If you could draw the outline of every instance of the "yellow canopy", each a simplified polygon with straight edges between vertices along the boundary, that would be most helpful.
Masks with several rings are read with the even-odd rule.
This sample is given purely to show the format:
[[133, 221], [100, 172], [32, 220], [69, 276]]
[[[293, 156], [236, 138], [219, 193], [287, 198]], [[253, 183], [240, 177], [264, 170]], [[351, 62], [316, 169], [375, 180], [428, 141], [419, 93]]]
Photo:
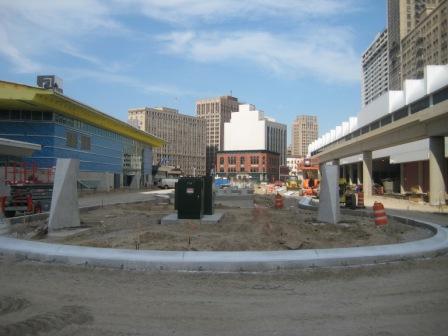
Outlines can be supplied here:
[[153, 147], [159, 147], [165, 144], [165, 141], [144, 131], [139, 130], [132, 126], [126, 123], [70, 98], [56, 92], [51, 89], [46, 89], [8, 82], [4, 81], [0, 81], [0, 109], [13, 110], [42, 111], [52, 111], [90, 124], [135, 140]]

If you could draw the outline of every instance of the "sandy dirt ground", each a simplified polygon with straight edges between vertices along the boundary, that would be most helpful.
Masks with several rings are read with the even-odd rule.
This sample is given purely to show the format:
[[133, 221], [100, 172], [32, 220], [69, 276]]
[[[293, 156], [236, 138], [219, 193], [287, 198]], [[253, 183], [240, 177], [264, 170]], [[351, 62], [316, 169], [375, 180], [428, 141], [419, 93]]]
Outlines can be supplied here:
[[[227, 198], [217, 201], [218, 205], [215, 212], [224, 212], [224, 219], [219, 224], [201, 224], [196, 221], [187, 221], [180, 224], [160, 225], [160, 219], [173, 211], [173, 206], [168, 204], [156, 204], [148, 202], [132, 204], [108, 206], [81, 214], [81, 220], [88, 230], [66, 237], [49, 237], [38, 233], [43, 223], [31, 225], [23, 225], [17, 224], [12, 227], [12, 236], [43, 241], [86, 246], [136, 249], [171, 250], [200, 250], [223, 251], [254, 250], [292, 250], [389, 244], [421, 239], [431, 236], [429, 231], [390, 220], [388, 225], [381, 227], [375, 227], [373, 218], [347, 215], [342, 215], [340, 223], [334, 225], [317, 222], [317, 212], [297, 208], [295, 199], [287, 199], [283, 210], [273, 209], [273, 196], [246, 196], [246, 200]], [[246, 206], [252, 201], [252, 208]], [[243, 208], [236, 207], [241, 204]]]
[[251, 274], [174, 273], [160, 272], [134, 272], [84, 267], [72, 267], [53, 264], [43, 264], [0, 257], [0, 335], [58, 335], [65, 336], [98, 335], [102, 336], [137, 335], [328, 335], [336, 336], [391, 335], [413, 336], [430, 335], [448, 335], [448, 257], [442, 256], [433, 259], [354, 268], [310, 269], [284, 272]]

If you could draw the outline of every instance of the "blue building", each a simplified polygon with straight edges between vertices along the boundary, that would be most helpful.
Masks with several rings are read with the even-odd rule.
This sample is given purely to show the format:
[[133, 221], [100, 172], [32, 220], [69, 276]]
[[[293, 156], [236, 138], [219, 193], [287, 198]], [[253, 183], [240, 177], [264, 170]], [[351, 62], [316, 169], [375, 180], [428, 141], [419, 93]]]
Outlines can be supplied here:
[[[129, 185], [133, 179], [137, 178], [140, 186], [151, 185], [152, 163], [152, 148], [163, 145], [164, 141], [150, 134], [137, 129], [130, 125], [64, 95], [54, 88], [47, 89], [8, 82], [0, 81], [0, 138], [5, 138], [39, 144], [43, 148], [24, 160], [35, 164], [41, 169], [55, 167], [57, 158], [76, 158], [80, 160], [80, 182], [89, 185], [95, 185], [98, 189], [107, 190]], [[8, 158], [3, 156], [1, 161], [5, 162]]]

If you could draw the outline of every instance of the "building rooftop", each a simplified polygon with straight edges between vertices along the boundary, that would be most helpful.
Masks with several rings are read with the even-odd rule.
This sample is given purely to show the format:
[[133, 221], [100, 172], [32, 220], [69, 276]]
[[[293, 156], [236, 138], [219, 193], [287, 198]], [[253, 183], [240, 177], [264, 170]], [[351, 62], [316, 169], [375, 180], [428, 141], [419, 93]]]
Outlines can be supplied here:
[[129, 138], [149, 145], [153, 147], [159, 147], [165, 144], [165, 141], [146, 132], [139, 130], [132, 126], [122, 121], [66, 96], [51, 89], [47, 89], [21, 84], [4, 81], [0, 81], [0, 109], [13, 110], [42, 111], [50, 111], [78, 119], [82, 121]]

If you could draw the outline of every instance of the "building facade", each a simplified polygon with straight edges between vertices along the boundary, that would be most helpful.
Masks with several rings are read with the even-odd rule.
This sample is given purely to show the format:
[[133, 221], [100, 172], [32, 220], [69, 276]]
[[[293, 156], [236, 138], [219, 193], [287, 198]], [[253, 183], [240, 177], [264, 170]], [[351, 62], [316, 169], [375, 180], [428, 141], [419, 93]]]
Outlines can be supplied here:
[[362, 56], [361, 92], [361, 98], [362, 106], [364, 106], [378, 97], [389, 90], [388, 53], [387, 44], [388, 46], [387, 28], [383, 32], [378, 34], [375, 39]]
[[[46, 89], [8, 82], [0, 81], [0, 137], [42, 145], [42, 149], [34, 152], [30, 157], [25, 158], [25, 162], [36, 164], [40, 168], [50, 168], [55, 167], [57, 158], [74, 158], [80, 160], [80, 173], [79, 180], [82, 185], [92, 186], [100, 190], [108, 190], [130, 185], [133, 180], [137, 178], [140, 186], [152, 185], [152, 148], [163, 145], [164, 141], [150, 134], [137, 130], [128, 124], [63, 95], [52, 89]], [[8, 158], [2, 157], [5, 164]]]
[[239, 150], [234, 151], [225, 151], [217, 153], [217, 170], [216, 175], [220, 177], [227, 177], [231, 179], [251, 181], [254, 182], [266, 181], [271, 182], [275, 181], [279, 179], [279, 162], [280, 158], [278, 153], [265, 150]]
[[292, 145], [292, 155], [294, 156], [303, 157], [307, 155], [308, 151], [308, 146], [314, 141], [318, 138], [318, 124], [316, 116], [307, 115], [303, 115], [297, 117], [292, 126], [292, 133], [291, 137]]
[[196, 101], [196, 113], [198, 118], [206, 120], [206, 173], [210, 172], [215, 169], [216, 159], [216, 155], [218, 151], [223, 150], [224, 146], [224, 123], [229, 122], [232, 111], [237, 111], [239, 103], [237, 98], [230, 96], [222, 96], [220, 97], [203, 99]]
[[297, 176], [298, 174], [298, 168], [300, 163], [303, 163], [304, 160], [303, 157], [288, 156], [287, 159], [287, 166], [289, 169], [289, 175], [292, 176]]
[[425, 15], [421, 15], [418, 25], [407, 35], [402, 40], [402, 74], [404, 79], [421, 79], [424, 75], [424, 69], [426, 65], [439, 65], [448, 64], [448, 0], [440, 1], [439, 5]]
[[143, 108], [130, 109], [128, 112], [128, 122], [143, 131], [147, 132], [163, 139], [166, 141], [166, 145], [153, 149], [153, 165], [172, 166], [179, 167], [185, 175], [205, 175], [206, 153], [206, 124], [205, 120], [199, 118], [178, 113], [178, 110], [165, 107], [158, 107], [154, 108], [147, 107]]
[[226, 122], [224, 126], [224, 151], [245, 150], [264, 150], [279, 153], [280, 157], [280, 165], [286, 165], [287, 139], [287, 126], [277, 122], [274, 119], [264, 116], [264, 112], [257, 110], [255, 106], [251, 104], [240, 104], [237, 112], [232, 112], [230, 122]]
[[438, 6], [440, 0], [388, 0], [388, 29], [389, 77], [389, 90], [401, 90], [404, 78], [402, 72], [402, 52], [401, 41], [434, 9]]

